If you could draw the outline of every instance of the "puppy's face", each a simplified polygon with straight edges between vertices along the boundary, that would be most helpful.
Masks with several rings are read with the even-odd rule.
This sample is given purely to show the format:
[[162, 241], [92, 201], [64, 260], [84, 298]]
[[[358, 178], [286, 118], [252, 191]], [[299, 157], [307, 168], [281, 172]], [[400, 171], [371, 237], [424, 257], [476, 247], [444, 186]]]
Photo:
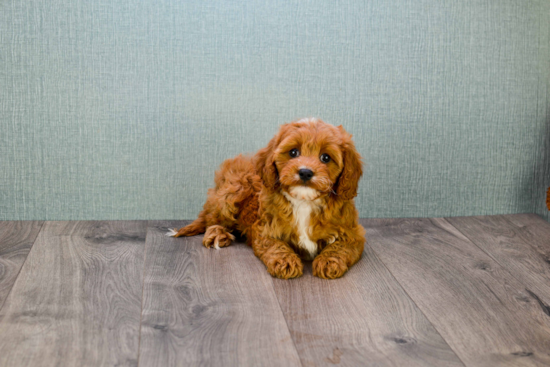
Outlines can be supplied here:
[[292, 123], [283, 133], [282, 139], [274, 152], [274, 160], [279, 176], [279, 180], [282, 189], [296, 199], [307, 200], [314, 200], [322, 194], [330, 192], [342, 171], [343, 165], [343, 156], [340, 146], [340, 133], [335, 127], [317, 122], [307, 122]]
[[298, 200], [314, 200], [325, 195], [340, 195], [345, 199], [353, 198], [356, 194], [357, 184], [362, 172], [360, 158], [354, 147], [349, 134], [341, 127], [335, 127], [316, 119], [305, 119], [283, 125], [278, 134], [272, 140], [269, 145], [258, 153], [260, 157], [258, 168], [266, 186], [271, 186], [279, 189]]

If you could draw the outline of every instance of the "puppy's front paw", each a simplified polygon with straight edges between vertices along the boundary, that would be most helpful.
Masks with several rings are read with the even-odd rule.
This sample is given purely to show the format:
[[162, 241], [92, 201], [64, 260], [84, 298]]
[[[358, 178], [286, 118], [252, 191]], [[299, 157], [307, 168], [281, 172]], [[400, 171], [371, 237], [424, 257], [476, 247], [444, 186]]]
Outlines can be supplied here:
[[335, 279], [343, 276], [348, 269], [346, 262], [342, 257], [337, 254], [319, 254], [314, 260], [312, 265], [313, 271], [313, 275], [325, 279]]
[[215, 249], [219, 249], [223, 247], [229, 246], [235, 238], [232, 234], [227, 231], [223, 226], [218, 225], [214, 225], [207, 228], [206, 232], [203, 239], [203, 245], [208, 248], [214, 247]]
[[270, 274], [275, 277], [282, 279], [287, 279], [299, 277], [303, 274], [303, 265], [300, 259], [296, 254], [292, 253], [286, 254], [280, 254], [274, 255], [266, 261], [267, 269]]

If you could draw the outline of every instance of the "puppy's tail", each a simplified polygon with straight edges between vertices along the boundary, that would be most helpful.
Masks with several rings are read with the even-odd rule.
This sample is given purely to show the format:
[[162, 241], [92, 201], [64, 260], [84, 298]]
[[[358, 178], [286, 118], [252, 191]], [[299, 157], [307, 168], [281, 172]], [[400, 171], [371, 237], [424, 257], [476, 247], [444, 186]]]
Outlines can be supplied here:
[[204, 233], [206, 229], [206, 215], [203, 210], [199, 215], [197, 219], [188, 225], [179, 229], [179, 230], [172, 229], [165, 235], [173, 237], [192, 236], [199, 234]]

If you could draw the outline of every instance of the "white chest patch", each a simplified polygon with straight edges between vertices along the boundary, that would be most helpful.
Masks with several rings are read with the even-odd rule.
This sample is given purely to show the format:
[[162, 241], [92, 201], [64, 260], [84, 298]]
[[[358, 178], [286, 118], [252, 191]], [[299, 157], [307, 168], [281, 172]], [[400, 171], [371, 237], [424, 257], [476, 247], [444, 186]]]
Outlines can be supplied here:
[[317, 244], [310, 239], [310, 220], [312, 212], [319, 209], [320, 203], [316, 200], [310, 200], [319, 196], [316, 190], [309, 188], [296, 187], [291, 190], [291, 194], [284, 192], [284, 195], [292, 205], [294, 218], [299, 241], [297, 245], [306, 250], [312, 259], [316, 256], [318, 247]]

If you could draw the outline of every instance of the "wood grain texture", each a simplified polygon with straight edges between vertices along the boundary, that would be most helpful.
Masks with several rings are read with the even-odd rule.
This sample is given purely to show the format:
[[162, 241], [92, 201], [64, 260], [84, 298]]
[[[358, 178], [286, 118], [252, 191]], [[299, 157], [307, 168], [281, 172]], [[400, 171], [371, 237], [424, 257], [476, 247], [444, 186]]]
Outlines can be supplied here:
[[525, 286], [528, 292], [532, 293], [534, 298], [540, 300], [546, 308], [550, 303], [550, 224], [536, 215], [520, 214], [518, 215], [466, 217], [447, 218], [447, 220], [474, 243], [506, 269]]
[[137, 362], [141, 299], [146, 227], [146, 222], [113, 221], [109, 222], [47, 222], [40, 233], [0, 314], [0, 366], [135, 366]]
[[8, 221], [0, 222], [0, 311], [6, 299], [35, 240], [43, 224], [41, 221]]
[[202, 236], [177, 238], [165, 237], [168, 228], [181, 227], [181, 222], [150, 222], [147, 238], [146, 273], [144, 285], [140, 356], [139, 361], [140, 366], [300, 366], [300, 361], [276, 297], [270, 276], [249, 247], [243, 244], [235, 244], [219, 250], [205, 248], [201, 243]]
[[324, 280], [312, 276], [311, 263], [306, 263], [304, 276], [292, 281], [273, 279], [277, 295], [304, 367], [306, 366], [464, 366], [460, 360], [404, 291], [367, 244], [362, 259], [342, 278], [335, 280]]
[[545, 220], [538, 215], [534, 214], [520, 214], [516, 215], [505, 216], [515, 227], [517, 236], [532, 246], [541, 256], [546, 263], [550, 265], [550, 223]]
[[402, 286], [465, 364], [471, 366], [548, 366], [550, 362], [550, 317], [543, 310], [535, 298], [512, 276], [495, 261], [476, 246], [444, 219], [370, 219], [361, 221], [367, 229], [371, 245]]

